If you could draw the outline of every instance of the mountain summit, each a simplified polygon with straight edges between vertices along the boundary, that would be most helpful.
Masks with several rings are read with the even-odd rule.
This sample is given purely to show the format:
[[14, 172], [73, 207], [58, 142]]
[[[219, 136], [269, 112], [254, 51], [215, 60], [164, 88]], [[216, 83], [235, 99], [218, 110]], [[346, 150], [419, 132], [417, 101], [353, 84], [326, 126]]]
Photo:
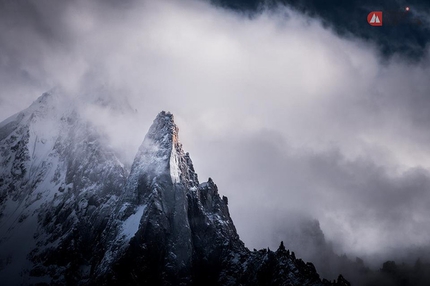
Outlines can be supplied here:
[[0, 124], [0, 254], [0, 280], [3, 285], [250, 285], [349, 285], [341, 276], [333, 283], [320, 279], [313, 265], [298, 259], [281, 245], [276, 252], [267, 249], [250, 252], [239, 238], [229, 212], [227, 198], [219, 195], [217, 186], [211, 179], [200, 184], [189, 154], [184, 152], [178, 138], [178, 130], [172, 114], [164, 111], [158, 114], [138, 150], [130, 170], [125, 167], [106, 143], [104, 135], [72, 106], [63, 110], [56, 96], [46, 93], [27, 109], [13, 116]]

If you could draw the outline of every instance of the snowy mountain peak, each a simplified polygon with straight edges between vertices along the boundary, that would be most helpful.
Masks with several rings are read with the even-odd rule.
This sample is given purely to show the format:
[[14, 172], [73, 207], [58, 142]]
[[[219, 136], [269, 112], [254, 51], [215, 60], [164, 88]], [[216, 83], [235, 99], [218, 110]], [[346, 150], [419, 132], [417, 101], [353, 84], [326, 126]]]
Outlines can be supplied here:
[[[177, 136], [179, 130], [174, 121], [174, 115], [168, 112], [163, 111], [158, 114], [150, 128], [144, 140], [151, 140], [158, 143], [162, 147], [169, 148], [173, 144], [177, 143], [178, 139]], [[145, 144], [142, 144], [141, 148], [145, 148]]]
[[142, 189], [144, 185], [146, 190], [152, 189], [152, 186], [169, 181], [172, 184], [180, 184], [188, 189], [192, 187], [197, 187], [199, 183], [191, 159], [188, 154], [184, 152], [178, 138], [179, 129], [174, 122], [174, 118], [171, 113], [162, 111], [156, 117], [139, 149], [132, 166], [126, 193], [129, 199], [136, 201], [137, 197], [143, 196]]
[[[114, 207], [115, 198], [121, 193], [128, 174], [112, 150], [105, 143], [104, 137], [90, 122], [79, 116], [74, 105], [66, 104], [67, 99], [54, 91], [43, 94], [29, 107], [0, 124], [0, 190], [0, 279], [2, 285], [33, 284], [31, 275], [28, 271], [35, 261], [50, 261], [54, 265], [77, 250], [70, 249], [56, 256], [51, 254], [50, 247], [57, 247], [65, 250], [70, 247], [76, 247], [74, 237], [79, 232], [93, 228], [100, 218], [108, 216]], [[97, 244], [96, 234], [96, 232], [80, 241], [86, 245]], [[38, 271], [47, 271], [42, 265]], [[103, 208], [95, 207], [104, 204]], [[10, 261], [6, 263], [8, 256]]]
[[54, 88], [50, 90], [45, 92], [34, 101], [27, 110], [33, 110], [42, 108], [53, 107], [59, 107], [59, 106], [61, 102], [65, 102], [67, 100], [66, 96], [64, 96], [59, 88]]
[[42, 94], [39, 98], [34, 101], [32, 105], [46, 104], [51, 100], [53, 96], [51, 92], [46, 92]]

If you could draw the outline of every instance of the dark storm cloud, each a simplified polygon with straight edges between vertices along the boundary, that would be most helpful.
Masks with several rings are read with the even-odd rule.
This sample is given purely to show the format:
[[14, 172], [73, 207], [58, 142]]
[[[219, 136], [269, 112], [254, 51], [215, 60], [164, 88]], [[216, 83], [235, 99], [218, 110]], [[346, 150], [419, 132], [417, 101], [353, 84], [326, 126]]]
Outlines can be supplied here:
[[[429, 7], [427, 1], [393, 1], [389, 0], [371, 1], [344, 1], [340, 0], [332, 1], [290, 0], [212, 0], [213, 3], [240, 11], [244, 11], [252, 14], [259, 11], [265, 7], [278, 7], [278, 5], [286, 5], [313, 17], [322, 19], [323, 23], [328, 26], [333, 28], [339, 35], [346, 37], [354, 36], [377, 43], [382, 53], [388, 57], [396, 53], [414, 60], [423, 56], [427, 53], [427, 46], [430, 40], [430, 27], [428, 24]], [[367, 24], [366, 19], [370, 11], [383, 11], [385, 25], [381, 27], [372, 27]], [[409, 12], [404, 11], [406, 7], [410, 7]]]
[[[232, 138], [216, 152], [206, 155], [212, 161], [210, 172], [217, 173], [218, 166], [229, 166], [229, 177], [223, 177], [218, 180], [231, 194], [231, 212], [236, 220], [248, 220], [254, 223], [239, 224], [239, 232], [248, 237], [253, 237], [256, 245], [263, 247], [272, 236], [275, 225], [291, 225], [291, 217], [298, 213], [306, 213], [319, 219], [323, 228], [335, 242], [347, 241], [352, 247], [345, 252], [354, 249], [354, 253], [369, 254], [375, 252], [389, 252], [398, 245], [427, 244], [426, 240], [430, 233], [425, 226], [429, 223], [428, 218], [429, 212], [427, 207], [430, 202], [430, 175], [428, 171], [421, 168], [410, 169], [393, 177], [383, 166], [379, 165], [370, 158], [346, 159], [337, 149], [322, 153], [304, 152], [290, 147], [286, 142], [279, 142], [279, 134], [265, 131], [246, 138]], [[248, 212], [250, 203], [254, 207], [252, 212]], [[277, 247], [278, 241], [271, 244], [272, 248]], [[245, 190], [237, 193], [229, 190]]]
[[[428, 130], [429, 84], [430, 64], [421, 47], [422, 57], [412, 63], [408, 57], [394, 55], [381, 61], [379, 46], [360, 34], [339, 37], [339, 26], [334, 31], [311, 13], [312, 17], [287, 8], [261, 11], [251, 16], [214, 7], [203, 1], [162, 1], [95, 2], [81, 1], [29, 1], [3, 2], [0, 14], [0, 110], [1, 120], [27, 106], [41, 93], [57, 86], [65, 94], [81, 102], [84, 115], [110, 135], [111, 143], [131, 161], [152, 120], [160, 110], [172, 111], [181, 129], [180, 136], [186, 150], [190, 152], [201, 180], [211, 176], [218, 185], [222, 194], [228, 195], [231, 212], [241, 236], [249, 247], [263, 247], [272, 243], [271, 234], [283, 220], [294, 220], [296, 216], [317, 218], [327, 238], [333, 241], [338, 251], [370, 254], [388, 252], [392, 248], [426, 245], [430, 237], [430, 232], [425, 228], [430, 214], [426, 207], [429, 201], [430, 136]], [[133, 110], [122, 116], [89, 103], [99, 97], [107, 101], [114, 101], [119, 110]], [[357, 30], [372, 28], [364, 22]], [[335, 11], [319, 9], [321, 15]], [[340, 4], [336, 11], [348, 8]], [[133, 108], [121, 109], [123, 104]]]

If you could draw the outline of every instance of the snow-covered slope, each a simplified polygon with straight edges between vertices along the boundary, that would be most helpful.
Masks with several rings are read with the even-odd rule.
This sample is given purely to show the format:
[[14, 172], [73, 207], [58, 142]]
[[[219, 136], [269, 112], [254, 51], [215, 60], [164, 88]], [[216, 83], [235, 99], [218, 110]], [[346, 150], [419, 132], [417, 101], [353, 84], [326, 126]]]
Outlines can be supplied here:
[[[178, 128], [171, 113], [161, 112], [156, 118], [138, 151], [130, 171], [126, 169], [106, 143], [104, 136], [89, 122], [82, 117], [72, 102], [66, 103], [54, 94], [46, 93], [27, 109], [0, 123], [0, 281], [6, 285], [35, 284], [40, 282], [55, 285], [333, 285], [327, 281], [321, 281], [312, 265], [297, 259], [281, 245], [275, 253], [269, 250], [249, 251], [240, 240], [228, 210], [227, 197], [220, 197], [217, 186], [211, 179], [200, 184], [188, 153], [184, 152], [178, 138]], [[340, 277], [336, 285], [348, 285]]]
[[[67, 260], [73, 244], [80, 243], [84, 244], [97, 238], [97, 229], [103, 227], [103, 217], [110, 214], [109, 206], [114, 206], [124, 185], [128, 174], [113, 152], [103, 144], [104, 140], [89, 122], [83, 121], [72, 104], [67, 103], [64, 109], [65, 102], [53, 94], [45, 93], [27, 109], [8, 119], [0, 125], [0, 250], [0, 281], [5, 281], [6, 285], [15, 284], [20, 281], [25, 284], [30, 281], [49, 280], [51, 279], [38, 274], [42, 269], [33, 269], [34, 262], [38, 260], [58, 260], [50, 255]], [[85, 236], [80, 234], [89, 228], [92, 230]], [[79, 236], [79, 241], [74, 238]], [[61, 266], [66, 267], [67, 263]]]

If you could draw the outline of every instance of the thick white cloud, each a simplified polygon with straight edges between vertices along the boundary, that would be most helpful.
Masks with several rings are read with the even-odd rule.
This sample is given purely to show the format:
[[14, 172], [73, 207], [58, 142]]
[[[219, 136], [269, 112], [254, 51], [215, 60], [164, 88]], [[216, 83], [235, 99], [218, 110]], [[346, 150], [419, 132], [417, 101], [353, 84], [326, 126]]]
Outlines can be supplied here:
[[422, 226], [429, 223], [430, 212], [428, 208], [430, 180], [428, 170], [430, 166], [428, 125], [430, 118], [427, 113], [430, 106], [429, 60], [414, 65], [399, 57], [383, 62], [372, 43], [351, 38], [341, 38], [321, 25], [318, 21], [284, 8], [276, 12], [266, 11], [254, 17], [229, 12], [200, 1], [160, 1], [128, 2], [122, 6], [98, 2], [76, 1], [65, 5], [43, 0], [37, 6], [37, 19], [20, 19], [0, 28], [0, 43], [4, 52], [0, 57], [0, 120], [24, 108], [42, 92], [54, 86], [60, 86], [65, 93], [85, 103], [88, 96], [96, 94], [115, 99], [120, 105], [126, 100], [137, 113], [117, 115], [84, 103], [86, 114], [109, 133], [113, 143], [131, 160], [152, 120], [159, 111], [168, 110], [174, 113], [181, 130], [180, 136], [186, 150], [190, 151], [201, 180], [211, 175], [218, 184], [221, 193], [230, 197], [230, 209], [240, 235], [250, 247], [263, 247], [270, 243], [270, 232], [283, 216], [287, 221], [289, 212], [300, 212], [320, 220], [322, 229], [341, 251], [370, 254], [387, 251], [391, 248], [426, 244], [430, 237], [430, 231]]

